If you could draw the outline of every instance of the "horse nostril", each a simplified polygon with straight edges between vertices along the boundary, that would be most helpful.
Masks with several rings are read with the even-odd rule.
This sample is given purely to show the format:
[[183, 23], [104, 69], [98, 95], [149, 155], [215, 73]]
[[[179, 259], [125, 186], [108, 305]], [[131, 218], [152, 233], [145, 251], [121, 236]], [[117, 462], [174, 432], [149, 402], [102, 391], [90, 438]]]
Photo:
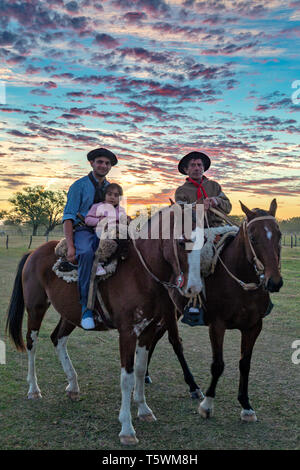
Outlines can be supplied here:
[[278, 283], [276, 283], [271, 279], [273, 278], [269, 278], [267, 285], [267, 290], [270, 292], [278, 292], [281, 288], [283, 285], [283, 281], [281, 277]]

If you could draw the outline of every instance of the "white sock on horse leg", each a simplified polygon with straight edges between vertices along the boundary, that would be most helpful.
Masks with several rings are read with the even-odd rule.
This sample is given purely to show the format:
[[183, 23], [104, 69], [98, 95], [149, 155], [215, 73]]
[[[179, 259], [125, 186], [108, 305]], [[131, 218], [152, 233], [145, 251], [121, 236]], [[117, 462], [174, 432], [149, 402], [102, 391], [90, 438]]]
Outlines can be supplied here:
[[146, 346], [142, 347], [137, 346], [136, 351], [135, 364], [134, 368], [135, 376], [135, 381], [134, 400], [138, 405], [138, 416], [147, 415], [153, 415], [152, 410], [147, 406], [145, 398], [145, 375], [147, 367], [149, 351], [146, 348]]
[[134, 386], [134, 372], [128, 373], [126, 372], [125, 368], [121, 368], [121, 386], [122, 400], [121, 407], [119, 415], [119, 420], [122, 426], [121, 432], [120, 432], [119, 436], [135, 436], [135, 431], [132, 424], [131, 411], [131, 397]]
[[28, 398], [41, 398], [41, 392], [38, 386], [37, 381], [36, 371], [35, 364], [35, 358], [36, 350], [38, 335], [38, 331], [32, 331], [31, 333], [32, 345], [31, 349], [27, 348], [28, 358], [28, 369], [27, 382], [29, 383]]
[[79, 393], [80, 390], [78, 385], [77, 374], [75, 370], [68, 354], [67, 347], [67, 343], [69, 336], [65, 336], [57, 340], [58, 342], [56, 347], [56, 350], [64, 371], [67, 377], [69, 384], [66, 389], [67, 392]]

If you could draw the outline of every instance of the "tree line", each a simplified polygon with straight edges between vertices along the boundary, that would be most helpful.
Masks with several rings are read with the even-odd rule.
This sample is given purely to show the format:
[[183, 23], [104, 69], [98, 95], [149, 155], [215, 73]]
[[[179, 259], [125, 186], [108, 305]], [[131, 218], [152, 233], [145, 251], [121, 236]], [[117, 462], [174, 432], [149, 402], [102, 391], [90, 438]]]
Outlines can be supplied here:
[[[45, 230], [44, 235], [46, 236], [58, 225], [62, 223], [63, 210], [66, 203], [67, 192], [62, 190], [53, 191], [45, 189], [43, 186], [25, 187], [22, 191], [16, 193], [9, 200], [13, 207], [10, 211], [0, 210], [0, 220], [2, 220], [4, 225], [11, 225], [17, 227], [24, 225], [28, 226], [32, 228], [32, 235], [35, 236], [39, 227], [44, 226]], [[295, 217], [285, 220], [279, 221], [280, 230], [284, 233], [292, 233], [290, 234], [300, 233], [300, 217]], [[244, 216], [232, 215], [230, 218], [234, 224], [239, 225], [243, 222]], [[151, 216], [151, 207], [147, 207], [148, 216]], [[137, 211], [135, 216], [140, 215], [140, 211]]]
[[9, 200], [13, 207], [10, 211], [4, 210], [0, 211], [0, 220], [3, 220], [3, 225], [11, 225], [17, 227], [24, 225], [28, 226], [32, 228], [32, 235], [35, 236], [39, 227], [44, 226], [45, 230], [44, 235], [46, 236], [58, 225], [62, 223], [62, 216], [64, 207], [66, 203], [67, 192], [62, 190], [54, 191], [45, 189], [43, 186], [36, 186], [32, 187], [26, 187], [21, 191], [14, 194]]

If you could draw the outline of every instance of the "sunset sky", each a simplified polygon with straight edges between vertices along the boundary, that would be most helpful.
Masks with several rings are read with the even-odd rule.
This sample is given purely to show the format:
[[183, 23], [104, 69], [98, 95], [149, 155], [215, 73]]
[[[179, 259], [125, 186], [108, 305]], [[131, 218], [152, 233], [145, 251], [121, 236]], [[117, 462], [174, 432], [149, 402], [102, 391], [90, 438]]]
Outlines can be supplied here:
[[197, 149], [211, 156], [212, 164], [207, 176], [218, 181], [233, 203], [232, 214], [241, 214], [239, 199], [250, 207], [268, 208], [272, 199], [277, 198], [279, 219], [300, 216], [300, 126], [299, 122], [300, 100], [300, 0], [219, 0], [86, 0], [80, 1], [0, 0], [0, 209], [9, 208], [8, 198], [27, 185], [43, 185], [50, 189], [67, 189], [73, 181], [91, 171], [85, 155], [93, 148], [105, 147], [117, 154], [120, 164], [109, 173], [109, 180], [121, 183], [133, 210], [149, 204], [165, 204], [185, 178], [177, 172], [178, 161], [188, 152]]

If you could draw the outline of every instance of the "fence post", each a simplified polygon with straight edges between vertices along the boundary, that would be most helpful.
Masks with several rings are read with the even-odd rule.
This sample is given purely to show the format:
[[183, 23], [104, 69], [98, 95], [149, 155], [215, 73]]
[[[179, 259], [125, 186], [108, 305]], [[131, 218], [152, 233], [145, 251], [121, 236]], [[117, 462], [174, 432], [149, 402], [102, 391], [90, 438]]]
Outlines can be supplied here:
[[29, 244], [28, 249], [30, 249], [32, 242], [32, 234], [30, 237], [30, 240]]
[[291, 248], [293, 248], [293, 236], [291, 233]]
[[8, 249], [8, 247], [9, 235], [7, 235], [6, 238], [6, 249]]
[[283, 246], [285, 246], [285, 242], [286, 236], [284, 234]]
[[293, 235], [295, 236], [295, 241], [294, 246], [297, 247], [297, 234]]

